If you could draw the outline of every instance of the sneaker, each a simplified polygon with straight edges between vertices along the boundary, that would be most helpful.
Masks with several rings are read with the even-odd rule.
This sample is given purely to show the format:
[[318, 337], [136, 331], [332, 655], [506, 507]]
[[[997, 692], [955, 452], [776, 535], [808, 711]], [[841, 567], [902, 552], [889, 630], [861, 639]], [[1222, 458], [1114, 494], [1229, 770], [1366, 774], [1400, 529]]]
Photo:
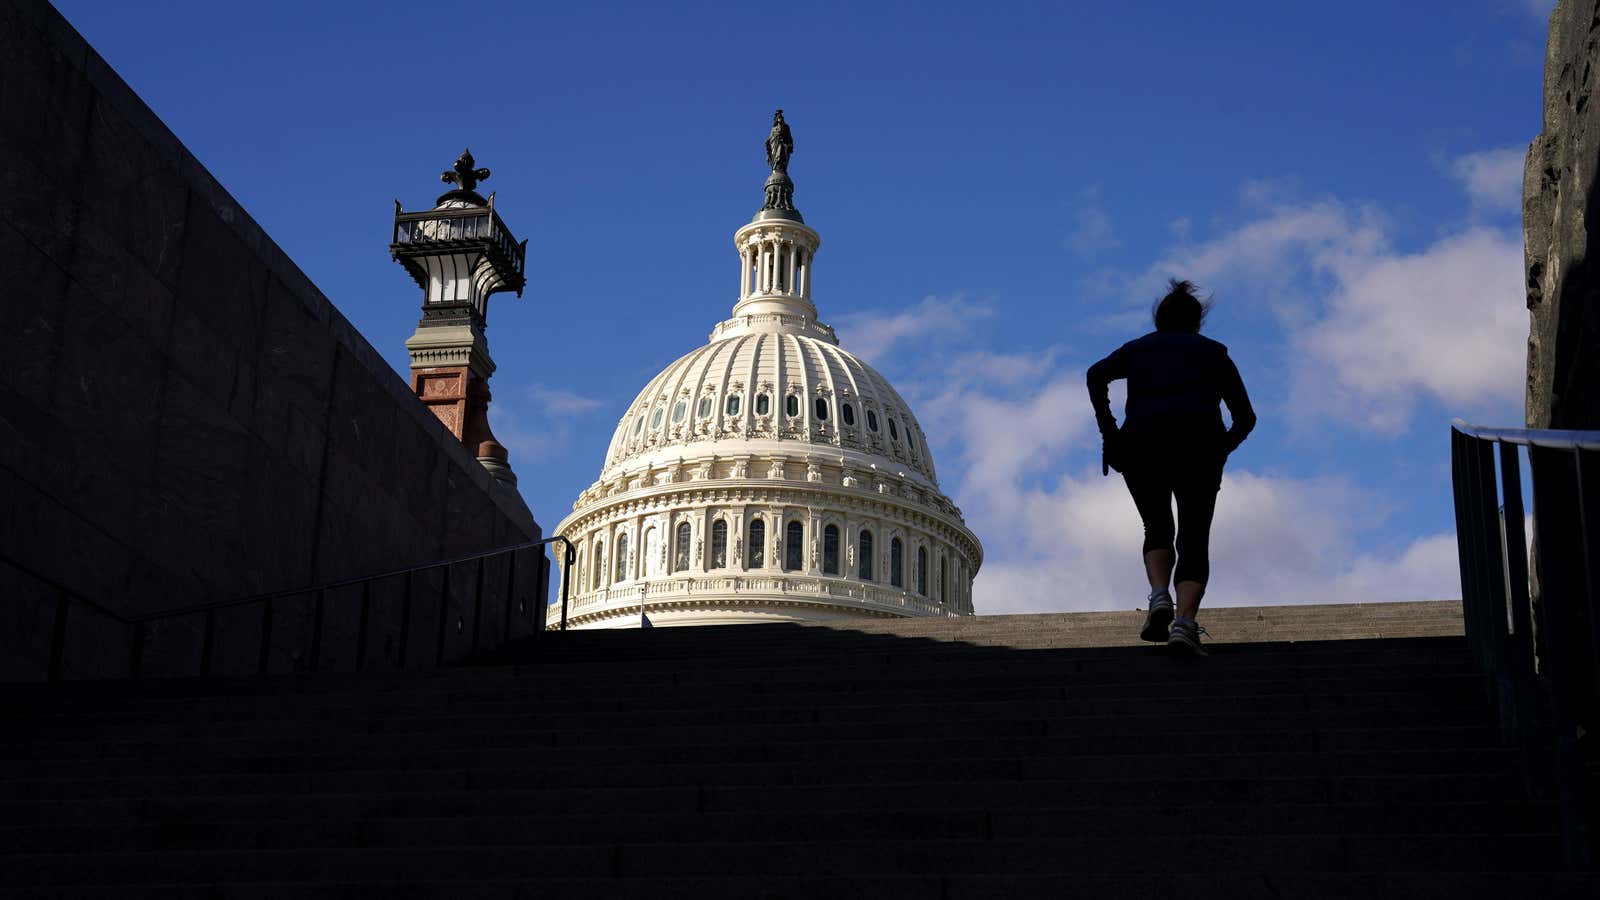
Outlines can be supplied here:
[[1148, 612], [1140, 636], [1142, 640], [1156, 643], [1168, 641], [1168, 630], [1174, 618], [1175, 612], [1174, 604], [1169, 592], [1165, 588], [1150, 593]]
[[1169, 648], [1189, 654], [1199, 656], [1208, 655], [1201, 644], [1201, 635], [1207, 633], [1193, 620], [1174, 620], [1170, 632], [1167, 642]]

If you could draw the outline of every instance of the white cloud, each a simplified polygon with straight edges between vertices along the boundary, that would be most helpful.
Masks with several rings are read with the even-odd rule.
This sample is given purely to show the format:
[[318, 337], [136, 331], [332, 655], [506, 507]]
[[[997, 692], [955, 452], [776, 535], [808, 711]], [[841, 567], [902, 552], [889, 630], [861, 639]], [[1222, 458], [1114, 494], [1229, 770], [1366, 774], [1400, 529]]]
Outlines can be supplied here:
[[1479, 228], [1443, 239], [1417, 254], [1350, 255], [1329, 261], [1328, 268], [1338, 281], [1318, 320], [1293, 335], [1294, 345], [1304, 352], [1293, 392], [1297, 408], [1328, 410], [1353, 423], [1392, 433], [1407, 426], [1417, 399], [1430, 396], [1459, 413], [1513, 404], [1522, 397], [1527, 320], [1522, 295], [1522, 251], [1520, 238], [1506, 232]]
[[1491, 212], [1515, 212], [1521, 209], [1523, 174], [1526, 149], [1521, 147], [1509, 147], [1469, 154], [1453, 161], [1450, 168], [1451, 174], [1462, 183], [1475, 208]]
[[946, 339], [964, 334], [974, 320], [992, 315], [993, 310], [985, 304], [968, 300], [961, 295], [945, 296], [928, 296], [912, 308], [895, 312], [867, 311], [842, 315], [836, 321], [843, 343], [855, 354], [869, 361], [883, 359], [898, 345], [920, 339]]

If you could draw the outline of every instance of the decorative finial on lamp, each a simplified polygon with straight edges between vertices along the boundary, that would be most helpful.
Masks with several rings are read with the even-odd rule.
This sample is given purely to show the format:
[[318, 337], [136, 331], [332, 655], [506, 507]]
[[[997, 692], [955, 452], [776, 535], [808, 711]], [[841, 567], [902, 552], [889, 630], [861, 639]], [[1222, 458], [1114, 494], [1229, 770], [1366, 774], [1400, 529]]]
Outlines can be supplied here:
[[465, 149], [450, 170], [444, 171], [441, 175], [441, 181], [448, 184], [453, 184], [463, 191], [474, 191], [478, 183], [488, 179], [492, 172], [487, 168], [475, 168], [475, 160], [469, 149]]

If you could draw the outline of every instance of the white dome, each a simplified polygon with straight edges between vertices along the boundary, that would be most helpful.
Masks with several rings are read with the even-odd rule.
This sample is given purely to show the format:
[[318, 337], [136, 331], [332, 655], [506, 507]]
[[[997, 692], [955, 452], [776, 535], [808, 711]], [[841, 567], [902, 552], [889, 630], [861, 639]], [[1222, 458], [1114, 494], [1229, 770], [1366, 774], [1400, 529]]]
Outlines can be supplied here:
[[878, 372], [832, 342], [803, 333], [758, 332], [718, 338], [675, 361], [646, 385], [617, 426], [605, 462], [606, 471], [706, 452], [782, 452], [800, 458], [827, 455], [908, 477], [923, 487], [938, 488], [924, 433], [906, 403]]
[[[576, 566], [564, 576], [570, 589], [567, 628], [636, 627], [643, 611], [655, 625], [972, 614], [971, 585], [982, 558], [981, 545], [940, 490], [924, 433], [906, 402], [878, 372], [842, 348], [811, 302], [811, 264], [821, 240], [791, 206], [776, 171], [767, 184], [768, 205], [735, 234], [742, 283], [732, 316], [715, 327], [707, 344], [677, 359], [646, 384], [617, 424], [597, 481], [582, 493], [556, 531], [577, 546]], [[553, 607], [550, 623], [561, 621], [562, 609]]]

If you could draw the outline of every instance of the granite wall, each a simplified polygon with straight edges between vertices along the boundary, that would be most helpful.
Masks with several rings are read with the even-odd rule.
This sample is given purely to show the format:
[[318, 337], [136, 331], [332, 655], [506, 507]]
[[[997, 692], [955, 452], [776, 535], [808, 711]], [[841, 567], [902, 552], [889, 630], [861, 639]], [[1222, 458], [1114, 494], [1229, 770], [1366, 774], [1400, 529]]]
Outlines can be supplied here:
[[1527, 425], [1542, 428], [1600, 429], [1600, 269], [1600, 261], [1587, 253], [1600, 225], [1600, 192], [1596, 191], [1600, 160], [1600, 98], [1591, 97], [1600, 71], [1600, 13], [1596, 0], [1560, 0], [1550, 19], [1544, 79], [1542, 133], [1531, 143], [1524, 175], [1524, 223], [1527, 300], [1530, 316], [1526, 408]]
[[[125, 675], [136, 631], [93, 606], [129, 615], [371, 574], [532, 540], [541, 532], [517, 493], [500, 485], [412, 395], [407, 385], [130, 89], [48, 3], [0, 1], [0, 680]], [[403, 578], [325, 595], [320, 608], [309, 595], [159, 622], [146, 631], [145, 673], [197, 673], [210, 632], [212, 672], [283, 670], [352, 665], [359, 646], [368, 665], [419, 664], [452, 658], [539, 627], [549, 566], [542, 551], [525, 551], [514, 564], [497, 559], [480, 575], [470, 564], [418, 578], [407, 594]], [[411, 283], [396, 269], [393, 290], [409, 299]], [[382, 253], [385, 235], [374, 235], [373, 253]]]

